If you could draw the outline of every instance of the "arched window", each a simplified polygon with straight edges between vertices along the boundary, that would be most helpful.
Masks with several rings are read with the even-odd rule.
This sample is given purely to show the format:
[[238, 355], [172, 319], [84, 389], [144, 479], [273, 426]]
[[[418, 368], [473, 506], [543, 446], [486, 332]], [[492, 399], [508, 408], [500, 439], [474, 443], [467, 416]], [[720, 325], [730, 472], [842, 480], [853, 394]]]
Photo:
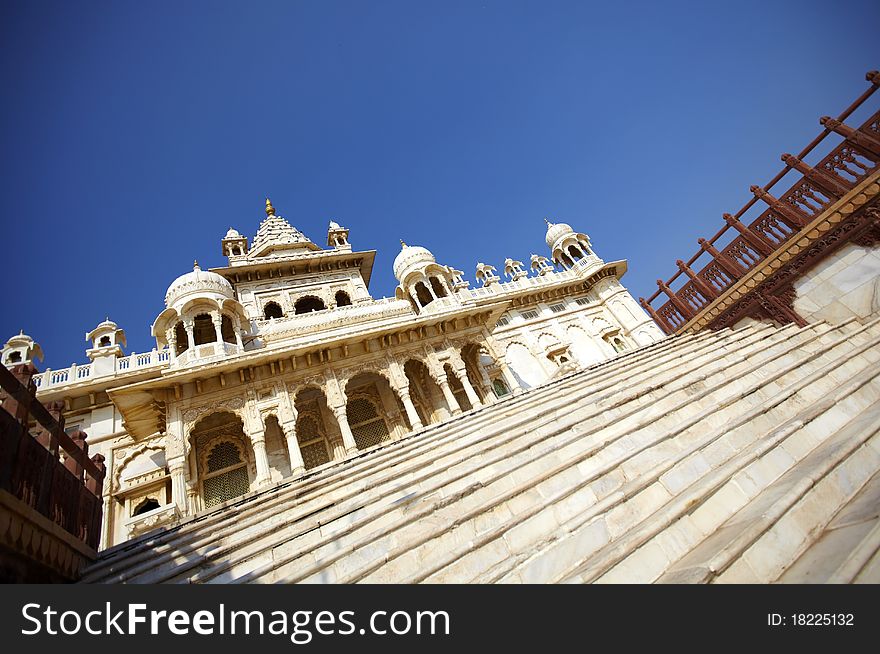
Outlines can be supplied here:
[[231, 343], [236, 343], [235, 333], [232, 320], [229, 316], [223, 314], [221, 321], [221, 335], [224, 342]]
[[12, 363], [20, 363], [22, 359], [20, 352], [13, 352], [8, 355], [7, 362]]
[[341, 290], [336, 292], [335, 299], [337, 307], [345, 306], [349, 306], [352, 304], [349, 295], [344, 291]]
[[428, 305], [433, 301], [433, 297], [430, 292], [422, 281], [419, 281], [415, 287], [417, 297], [419, 302], [423, 307]]
[[295, 314], [299, 315], [316, 311], [324, 310], [326, 307], [323, 301], [319, 298], [312, 296], [306, 296], [296, 301], [295, 306]]
[[386, 422], [378, 413], [374, 404], [364, 397], [351, 399], [347, 404], [347, 414], [349, 425], [354, 436], [357, 447], [361, 450], [378, 444], [389, 439], [390, 437]]
[[216, 333], [211, 316], [207, 314], [200, 314], [194, 318], [194, 345], [200, 345], [216, 341]]
[[436, 296], [440, 298], [446, 297], [447, 295], [446, 291], [443, 285], [437, 277], [431, 276], [429, 280]]
[[237, 446], [232, 441], [222, 441], [214, 445], [207, 457], [205, 474], [203, 476], [203, 486], [205, 506], [210, 507], [249, 492], [249, 484], [247, 468], [245, 463]]
[[111, 341], [109, 336], [106, 335], [100, 338], [99, 345], [101, 347], [106, 347], [111, 345]]
[[156, 499], [152, 498], [147, 498], [137, 506], [134, 510], [132, 515], [135, 516], [143, 514], [156, 509], [160, 508], [160, 503]]
[[497, 379], [493, 381], [493, 389], [497, 397], [501, 397], [506, 395], [510, 392], [505, 383], [501, 379]]
[[298, 418], [295, 428], [297, 439], [304, 462], [304, 466], [307, 470], [329, 462], [330, 456], [326, 440], [319, 427], [317, 420], [309, 415], [302, 415]]
[[283, 312], [281, 306], [277, 303], [273, 301], [269, 301], [264, 307], [264, 317], [267, 319], [279, 319], [283, 317]]
[[612, 340], [612, 345], [617, 352], [621, 352], [625, 350], [626, 346], [620, 337], [614, 337]]
[[182, 322], [178, 322], [175, 327], [176, 350], [175, 355], [180, 355], [189, 348], [188, 336], [185, 328]]
[[584, 256], [580, 249], [574, 245], [569, 245], [568, 252], [572, 259], [576, 261], [583, 258]]

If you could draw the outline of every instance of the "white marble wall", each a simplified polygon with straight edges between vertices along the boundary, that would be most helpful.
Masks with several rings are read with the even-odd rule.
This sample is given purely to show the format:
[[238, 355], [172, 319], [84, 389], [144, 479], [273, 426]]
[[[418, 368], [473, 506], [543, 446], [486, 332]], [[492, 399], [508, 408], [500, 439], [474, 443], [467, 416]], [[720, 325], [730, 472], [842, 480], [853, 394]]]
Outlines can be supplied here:
[[809, 322], [824, 320], [837, 323], [852, 317], [865, 318], [880, 313], [880, 248], [870, 248], [849, 244], [834, 255], [821, 262], [795, 281], [793, 285], [797, 293], [793, 308]]

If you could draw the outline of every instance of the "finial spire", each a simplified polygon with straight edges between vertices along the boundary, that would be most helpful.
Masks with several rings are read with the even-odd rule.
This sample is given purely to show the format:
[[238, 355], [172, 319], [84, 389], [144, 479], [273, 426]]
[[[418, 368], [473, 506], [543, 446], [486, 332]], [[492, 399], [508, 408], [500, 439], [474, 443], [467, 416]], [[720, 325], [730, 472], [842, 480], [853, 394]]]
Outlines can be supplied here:
[[545, 223], [549, 226], [553, 224], [554, 223], [551, 223], [547, 217], [544, 217], [544, 219]]
[[268, 217], [269, 216], [275, 215], [275, 210], [271, 203], [270, 199], [267, 196], [266, 201], [265, 211]]
[[196, 270], [200, 270], [200, 268], [197, 260], [194, 260], [194, 265], [193, 269]]
[[407, 248], [408, 246], [401, 238], [400, 241], [402, 248]]

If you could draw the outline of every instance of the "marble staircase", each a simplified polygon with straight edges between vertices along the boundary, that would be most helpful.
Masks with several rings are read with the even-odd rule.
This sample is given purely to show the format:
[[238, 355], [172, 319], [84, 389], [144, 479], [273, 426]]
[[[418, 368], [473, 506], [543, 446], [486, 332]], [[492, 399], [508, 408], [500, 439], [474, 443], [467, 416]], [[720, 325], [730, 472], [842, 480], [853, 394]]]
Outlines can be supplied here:
[[540, 582], [878, 582], [880, 573], [880, 319], [863, 324], [854, 320], [836, 325], [818, 323], [805, 328], [758, 326], [670, 338], [369, 450], [347, 460], [238, 498], [188, 519], [172, 529], [154, 531], [103, 552], [82, 579], [94, 583], [458, 582], [475, 583]]

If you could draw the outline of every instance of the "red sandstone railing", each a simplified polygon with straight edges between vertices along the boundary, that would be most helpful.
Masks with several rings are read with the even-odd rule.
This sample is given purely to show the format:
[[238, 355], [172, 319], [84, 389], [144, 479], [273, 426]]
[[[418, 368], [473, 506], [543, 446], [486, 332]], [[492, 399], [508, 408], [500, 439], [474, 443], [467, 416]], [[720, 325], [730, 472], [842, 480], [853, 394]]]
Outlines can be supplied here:
[[[819, 120], [825, 129], [796, 156], [784, 153], [781, 157], [786, 166], [764, 187], [751, 186], [753, 197], [735, 214], [723, 214], [725, 225], [710, 239], [699, 238], [700, 250], [686, 262], [676, 260], [679, 271], [666, 281], [657, 280], [658, 289], [649, 299], [639, 298], [640, 304], [667, 334], [674, 334], [731, 286], [831, 205], [857, 185], [880, 165], [880, 110], [870, 117], [856, 130], [843, 122], [880, 87], [880, 71], [870, 71], [865, 77], [872, 85], [836, 119], [825, 116]], [[813, 167], [803, 160], [832, 133], [844, 139]], [[793, 171], [797, 176], [796, 182], [777, 197], [771, 193], [772, 188]], [[767, 205], [767, 209], [748, 224], [739, 220], [759, 201]], [[698, 271], [691, 267], [704, 255], [710, 256], [709, 262]], [[662, 294], [669, 299], [657, 309], [651, 306]]]
[[[94, 549], [98, 548], [102, 517], [102, 487], [105, 474], [104, 457], [98, 454], [89, 459], [85, 432], [78, 430], [69, 435], [64, 431], [63, 402], [53, 402], [45, 406], [35, 399], [36, 388], [33, 378], [36, 371], [32, 364], [15, 365], [11, 370], [0, 364], [0, 386], [4, 390], [0, 420], [0, 488], [9, 492]], [[67, 454], [62, 463], [60, 448]], [[32, 417], [35, 422], [32, 435]]]

